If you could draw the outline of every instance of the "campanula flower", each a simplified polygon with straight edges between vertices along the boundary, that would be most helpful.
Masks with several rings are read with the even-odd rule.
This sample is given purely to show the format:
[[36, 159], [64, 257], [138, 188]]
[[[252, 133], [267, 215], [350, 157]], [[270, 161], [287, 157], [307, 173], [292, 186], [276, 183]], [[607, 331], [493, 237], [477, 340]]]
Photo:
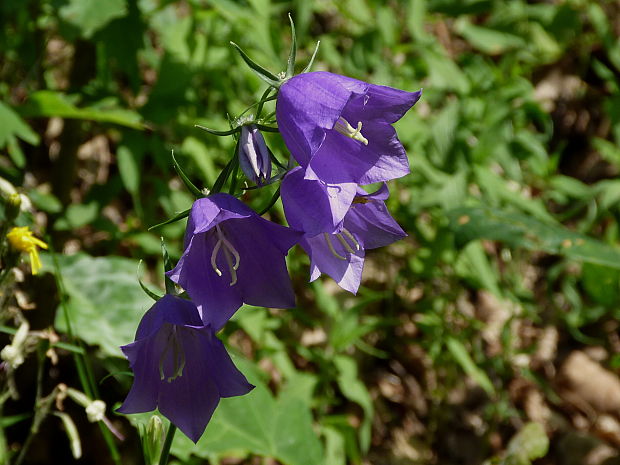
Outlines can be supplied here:
[[24, 226], [25, 227], [13, 227], [7, 234], [7, 239], [13, 248], [21, 252], [25, 252], [29, 254], [32, 274], [36, 275], [42, 266], [37, 248], [46, 249], [48, 248], [47, 244], [41, 240], [35, 237], [28, 227]]
[[167, 294], [155, 303], [142, 319], [138, 327], [134, 343], [121, 347], [134, 373], [134, 380], [130, 392], [118, 411], [125, 414], [148, 412], [156, 408], [195, 443], [200, 438], [221, 398], [244, 395], [254, 388], [235, 366], [222, 343], [216, 336], [212, 326], [203, 324], [196, 306], [190, 301]]
[[390, 194], [385, 184], [378, 190], [370, 195], [360, 187], [353, 184], [355, 191], [351, 196], [349, 185], [325, 185], [322, 181], [305, 179], [303, 170], [298, 168], [293, 170], [284, 178], [281, 190], [285, 213], [290, 226], [305, 232], [300, 244], [308, 254], [311, 260], [311, 282], [324, 273], [328, 274], [345, 290], [356, 294], [360, 284], [364, 261], [365, 250], [385, 246], [407, 235], [387, 211], [384, 201]]
[[217, 332], [243, 303], [259, 306], [286, 308], [295, 307], [295, 298], [285, 261], [285, 256], [290, 248], [298, 242], [302, 233], [273, 223], [262, 218], [236, 198], [227, 194], [220, 193], [196, 200], [190, 212], [185, 238], [185, 250], [176, 267], [167, 273], [171, 280], [184, 288], [201, 312], [203, 322], [211, 325]]
[[376, 85], [328, 72], [311, 72], [292, 77], [280, 87], [276, 107], [278, 127], [287, 146], [295, 158], [306, 170], [305, 177], [309, 179], [319, 179], [329, 183], [349, 183], [367, 184], [398, 178], [409, 173], [409, 165], [407, 155], [392, 126], [420, 99], [421, 91], [409, 92], [389, 87]]
[[269, 151], [261, 133], [255, 125], [244, 125], [241, 129], [238, 154], [239, 163], [242, 170], [246, 177], [260, 187], [267, 182], [271, 176], [271, 163]]

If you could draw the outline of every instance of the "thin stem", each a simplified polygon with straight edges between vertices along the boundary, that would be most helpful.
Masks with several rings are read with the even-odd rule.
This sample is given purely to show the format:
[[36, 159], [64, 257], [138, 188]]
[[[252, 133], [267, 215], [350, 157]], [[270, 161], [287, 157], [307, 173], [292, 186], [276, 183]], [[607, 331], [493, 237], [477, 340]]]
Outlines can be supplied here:
[[[74, 362], [76, 366], [82, 389], [86, 395], [92, 399], [98, 399], [99, 395], [97, 385], [95, 381], [93, 373], [84, 351], [83, 353], [73, 353]], [[50, 252], [52, 256], [54, 267], [54, 274], [60, 298], [60, 303], [66, 323], [68, 336], [73, 344], [83, 349], [82, 343], [73, 333], [70, 314], [66, 304], [66, 294], [61, 272], [55, 251], [51, 245], [51, 241], [47, 240], [50, 245]], [[117, 465], [121, 465], [121, 461], [120, 454], [112, 436], [112, 434], [102, 422], [98, 422], [101, 431], [113, 461]]]
[[260, 102], [259, 100], [256, 112], [256, 117], [254, 117], [258, 120], [262, 111], [264, 104], [268, 96], [272, 89], [270, 85], [265, 91], [261, 97]]
[[160, 456], [159, 465], [167, 465], [169, 457], [169, 453], [176, 430], [176, 426], [170, 423], [165, 439]]

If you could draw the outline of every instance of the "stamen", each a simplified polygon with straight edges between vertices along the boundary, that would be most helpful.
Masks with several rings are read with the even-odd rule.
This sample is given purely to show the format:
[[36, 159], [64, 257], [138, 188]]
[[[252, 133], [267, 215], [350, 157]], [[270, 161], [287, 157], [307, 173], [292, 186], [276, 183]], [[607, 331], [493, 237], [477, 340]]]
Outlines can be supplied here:
[[[218, 239], [211, 255], [211, 264], [215, 272], [221, 277], [222, 273], [217, 266], [216, 262], [220, 249], [223, 249], [225, 258], [231, 275], [231, 281], [230, 286], [237, 284], [237, 275], [236, 271], [239, 267], [240, 261], [240, 256], [238, 252], [229, 240], [226, 238], [219, 225], [216, 225], [216, 231]], [[234, 262], [232, 261], [234, 256]]]
[[329, 249], [332, 254], [333, 255], [337, 258], [341, 260], [347, 261], [347, 259], [336, 252], [331, 241], [330, 236], [328, 233], [323, 233], [325, 239]]
[[164, 366], [167, 355], [171, 347], [173, 351], [173, 374], [167, 378], [167, 382], [171, 382], [178, 377], [182, 376], [185, 364], [185, 356], [184, 351], [177, 337], [176, 326], [172, 325], [171, 332], [164, 350], [160, 358], [159, 369], [160, 379], [163, 381], [166, 377], [164, 371]]
[[340, 233], [339, 233], [335, 235], [343, 246], [348, 252], [352, 254], [356, 252], [351, 248], [351, 247], [349, 244]]
[[352, 233], [345, 228], [343, 228], [342, 231], [347, 237], [348, 238], [353, 242], [355, 246], [357, 251], [358, 251], [362, 248], [361, 247], [358, 241]]
[[360, 142], [364, 144], [364, 145], [368, 145], [368, 140], [361, 133], [362, 127], [362, 123], [360, 120], [357, 124], [357, 128], [354, 128], [347, 120], [342, 117], [340, 117], [335, 124], [333, 129], [339, 133], [347, 137], [351, 138]]
[[218, 253], [221, 247], [222, 243], [222, 242], [221, 238], [219, 238], [212, 252], [211, 256], [211, 260], [210, 260], [212, 267], [218, 276], [222, 277], [222, 272], [218, 269], [216, 261]]
[[230, 251], [229, 251], [228, 247], [224, 247], [224, 253], [231, 275], [231, 282], [228, 286], [233, 286], [237, 281], [237, 275], [236, 270], [237, 268], [233, 265]]

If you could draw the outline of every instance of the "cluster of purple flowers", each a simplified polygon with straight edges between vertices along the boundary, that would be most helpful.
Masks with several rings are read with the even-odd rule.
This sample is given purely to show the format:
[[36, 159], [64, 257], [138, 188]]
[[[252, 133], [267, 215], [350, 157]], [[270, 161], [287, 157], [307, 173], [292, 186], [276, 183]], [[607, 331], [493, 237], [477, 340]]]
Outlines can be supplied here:
[[[276, 106], [276, 119], [285, 144], [299, 165], [285, 175], [281, 185], [281, 198], [290, 228], [275, 224], [261, 217], [232, 195], [218, 193], [196, 200], [189, 215], [183, 254], [176, 267], [167, 273], [169, 278], [187, 291], [191, 301], [170, 295], [163, 296], [143, 317], [133, 343], [123, 347], [135, 376], [131, 391], [119, 411], [125, 413], [146, 412], [156, 408], [195, 442], [199, 439], [221, 397], [244, 395], [254, 388], [236, 368], [216, 334], [243, 304], [268, 307], [289, 308], [295, 306], [295, 297], [285, 261], [289, 249], [299, 243], [311, 259], [311, 282], [325, 272], [347, 291], [356, 293], [361, 280], [365, 250], [384, 246], [407, 236], [386, 209], [385, 201], [389, 194], [385, 182], [409, 173], [408, 158], [392, 126], [417, 102], [421, 94], [372, 84], [326, 72], [314, 72], [293, 76], [280, 86]], [[270, 181], [271, 167], [270, 153], [262, 136], [255, 126], [244, 126], [241, 130], [238, 155], [241, 168], [248, 178], [260, 186]], [[367, 193], [360, 185], [382, 183], [374, 193]]]

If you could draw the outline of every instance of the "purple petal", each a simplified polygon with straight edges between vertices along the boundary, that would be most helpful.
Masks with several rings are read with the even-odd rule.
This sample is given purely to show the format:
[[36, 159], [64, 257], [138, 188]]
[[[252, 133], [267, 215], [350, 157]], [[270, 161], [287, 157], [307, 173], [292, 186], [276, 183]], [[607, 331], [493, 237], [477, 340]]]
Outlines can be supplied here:
[[211, 331], [210, 337], [209, 350], [207, 360], [210, 366], [209, 369], [217, 385], [220, 397], [232, 397], [246, 394], [252, 390], [254, 386], [248, 382], [245, 376], [237, 369], [222, 342]]
[[200, 311], [204, 324], [209, 324], [218, 332], [243, 303], [242, 298], [237, 289], [230, 285], [232, 279], [223, 251], [218, 254], [216, 263], [223, 276], [217, 275], [211, 264], [211, 257], [216, 240], [212, 231], [196, 235], [192, 237], [188, 246], [174, 269], [167, 273], [170, 279], [185, 289]]
[[407, 236], [407, 235], [389, 213], [383, 201], [379, 200], [371, 200], [366, 203], [354, 203], [344, 222], [344, 226], [358, 241], [364, 249], [372, 249], [388, 245]]
[[241, 169], [248, 179], [260, 186], [264, 184], [271, 176], [271, 164], [270, 155], [262, 134], [254, 124], [249, 126], [242, 126], [239, 143], [239, 149], [238, 158]]
[[202, 321], [195, 305], [189, 301], [166, 293], [162, 298], [157, 301], [145, 314], [140, 321], [136, 334], [135, 340], [143, 339], [153, 334], [158, 331], [164, 322], [182, 325], [203, 325]]
[[[340, 116], [344, 107], [352, 96], [354, 91], [363, 92], [367, 86], [359, 81], [362, 85], [355, 85], [347, 80], [335, 79], [333, 74], [324, 72], [312, 72], [298, 75], [290, 79], [280, 87], [276, 108], [276, 117], [280, 132], [287, 146], [297, 161], [303, 166], [307, 165], [312, 154], [316, 151], [323, 141], [325, 134], [325, 130], [331, 129]], [[348, 84], [349, 89], [341, 84]]]
[[192, 225], [192, 230], [188, 229], [188, 233], [197, 234], [204, 232], [229, 219], [249, 217], [256, 214], [250, 208], [234, 197], [228, 194], [222, 193], [217, 193], [205, 198], [202, 198], [195, 201], [190, 212], [190, 221], [187, 226]]
[[[328, 132], [322, 145], [312, 158], [309, 167], [315, 173], [317, 178], [329, 183], [337, 183], [352, 182], [360, 184], [369, 184], [398, 178], [409, 174], [409, 164], [407, 155], [392, 126], [386, 123], [380, 123], [369, 121], [363, 122], [362, 134], [368, 139], [368, 146], [347, 137], [333, 130]], [[358, 123], [352, 120], [352, 124]]]
[[126, 414], [148, 412], [154, 410], [157, 406], [157, 402], [159, 390], [159, 374], [153, 367], [158, 366], [160, 357], [156, 343], [150, 339], [143, 339], [122, 347], [121, 349], [127, 358], [134, 373], [134, 377], [132, 386], [124, 402], [116, 411]]
[[[177, 326], [176, 330], [184, 352], [185, 363], [182, 374], [171, 381], [159, 380], [160, 387], [158, 403], [159, 411], [193, 441], [197, 443], [220, 400], [219, 390], [215, 381], [215, 375], [210, 368], [208, 361], [209, 350], [207, 338], [202, 330]], [[211, 331], [209, 327], [204, 330]], [[173, 351], [168, 351], [171, 355]]]
[[324, 232], [331, 233], [339, 229], [344, 218], [350, 207], [356, 192], [356, 185], [352, 183], [333, 185], [328, 185], [320, 181], [304, 179], [304, 172], [301, 167], [297, 167], [288, 173], [281, 184], [281, 195], [287, 220], [293, 228], [314, 235]]
[[422, 91], [410, 92], [385, 86], [370, 84], [366, 93], [362, 96], [357, 96], [348, 103], [344, 112], [350, 116], [363, 115], [363, 120], [376, 120], [392, 124], [399, 120], [421, 97]]
[[346, 258], [346, 261], [336, 257], [331, 251], [325, 237], [321, 234], [310, 238], [303, 239], [300, 244], [311, 258], [311, 282], [315, 279], [322, 273], [326, 273], [336, 281], [340, 287], [356, 295], [356, 293], [360, 285], [364, 261], [364, 253], [363, 249], [354, 254], [348, 253], [339, 241], [334, 235], [329, 235], [329, 239], [335, 251], [341, 256]]
[[284, 244], [287, 250], [300, 239], [301, 233], [273, 224], [267, 230], [258, 217], [255, 221], [239, 220], [231, 220], [226, 223], [225, 233], [240, 255], [240, 263], [237, 271], [238, 283], [231, 287], [236, 289], [240, 294], [242, 301], [250, 305], [283, 308], [295, 307], [295, 296], [287, 269], [283, 251], [280, 244]]

